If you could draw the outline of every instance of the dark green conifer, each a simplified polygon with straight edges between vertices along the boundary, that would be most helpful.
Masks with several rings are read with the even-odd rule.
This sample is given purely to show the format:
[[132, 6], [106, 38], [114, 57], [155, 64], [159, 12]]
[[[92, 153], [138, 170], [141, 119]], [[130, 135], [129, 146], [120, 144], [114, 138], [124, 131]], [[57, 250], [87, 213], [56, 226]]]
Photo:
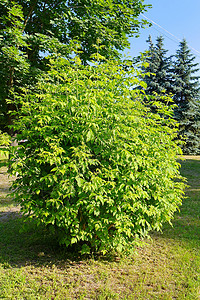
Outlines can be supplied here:
[[195, 56], [191, 52], [189, 48], [185, 39], [183, 41], [179, 43], [179, 48], [176, 53], [174, 62], [172, 70], [173, 87], [174, 97], [173, 96], [174, 101], [177, 106], [174, 113], [175, 119], [179, 122], [180, 126], [179, 134], [181, 138], [185, 136], [186, 142], [183, 148], [183, 152], [186, 154], [200, 154], [200, 92], [199, 80], [200, 76], [196, 76], [195, 74], [198, 70], [198, 63], [195, 63]]
[[151, 73], [149, 74], [150, 75], [145, 77], [145, 81], [147, 84], [147, 94], [151, 94], [155, 93], [155, 92], [159, 94], [164, 91], [169, 94], [171, 88], [170, 81], [170, 74], [169, 76], [170, 70], [170, 58], [167, 57], [166, 54], [169, 51], [164, 49], [163, 41], [163, 37], [161, 36], [157, 37], [156, 41], [156, 45], [154, 45], [152, 41], [151, 37], [150, 35], [147, 41], [149, 45], [148, 53], [146, 58], [145, 61], [149, 63], [149, 65], [145, 70], [145, 72]]

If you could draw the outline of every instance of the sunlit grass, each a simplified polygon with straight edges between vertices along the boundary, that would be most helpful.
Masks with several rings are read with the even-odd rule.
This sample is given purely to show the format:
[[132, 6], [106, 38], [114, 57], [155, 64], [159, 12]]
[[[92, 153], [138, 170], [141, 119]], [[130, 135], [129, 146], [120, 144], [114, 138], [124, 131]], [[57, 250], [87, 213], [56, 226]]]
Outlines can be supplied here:
[[5, 197], [8, 192], [9, 183], [5, 167], [1, 171], [0, 194], [1, 198], [0, 203], [0, 299], [100, 299], [168, 299], [186, 299], [191, 300], [200, 298], [200, 198], [199, 194], [200, 184], [200, 158], [190, 157], [182, 163], [182, 175], [188, 178], [188, 186], [183, 204], [173, 221], [173, 227], [166, 224], [162, 233], [152, 233], [151, 240], [146, 240], [146, 246], [142, 248], [137, 248], [135, 254], [130, 257], [119, 258], [115, 257], [100, 258], [94, 257], [86, 258], [80, 257], [78, 253], [59, 247], [53, 236], [44, 228], [36, 228], [32, 223], [26, 232], [18, 232], [23, 225], [23, 219], [16, 210], [17, 209], [11, 199]]

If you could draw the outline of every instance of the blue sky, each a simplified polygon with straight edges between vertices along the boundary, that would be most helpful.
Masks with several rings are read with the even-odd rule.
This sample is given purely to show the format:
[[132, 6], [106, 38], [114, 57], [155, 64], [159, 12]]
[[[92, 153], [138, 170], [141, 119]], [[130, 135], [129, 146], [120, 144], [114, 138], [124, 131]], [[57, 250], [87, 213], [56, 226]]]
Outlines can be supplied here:
[[[199, 54], [191, 49], [192, 53], [196, 56], [196, 62], [200, 63], [200, 0], [145, 0], [145, 4], [152, 4], [152, 8], [145, 12], [144, 15], [155, 22], [175, 36], [182, 40], [184, 37], [190, 46], [199, 51]], [[155, 41], [157, 36], [163, 35], [164, 39], [164, 45], [166, 50], [169, 50], [168, 55], [175, 54], [175, 51], [178, 49], [179, 41], [177, 40], [165, 31], [159, 27], [154, 24], [152, 27], [140, 30], [140, 38], [130, 38], [131, 47], [126, 52], [131, 56], [135, 56], [149, 47], [146, 41], [150, 33], [152, 37], [153, 41]]]

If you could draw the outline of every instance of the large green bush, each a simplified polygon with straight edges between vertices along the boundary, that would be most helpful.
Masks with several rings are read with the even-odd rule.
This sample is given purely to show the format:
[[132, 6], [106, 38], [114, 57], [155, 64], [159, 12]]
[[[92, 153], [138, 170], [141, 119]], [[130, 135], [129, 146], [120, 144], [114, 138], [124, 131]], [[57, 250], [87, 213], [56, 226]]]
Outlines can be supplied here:
[[[152, 113], [150, 109], [142, 104], [145, 96], [144, 84], [137, 79], [137, 74], [134, 70], [125, 68], [114, 61], [111, 61], [84, 67], [76, 57], [73, 63], [61, 58], [51, 63], [51, 69], [41, 80], [37, 87], [37, 94], [26, 91], [20, 101], [20, 109], [15, 124], [15, 130], [19, 132], [18, 140], [25, 140], [13, 151], [11, 171], [18, 174], [13, 186], [15, 190], [15, 197], [24, 212], [35, 218], [38, 222], [55, 228], [61, 244], [70, 245], [77, 243], [82, 244], [82, 253], [92, 250], [105, 252], [112, 249], [119, 251], [132, 248], [138, 237], [146, 236], [150, 230], [160, 230], [163, 223], [170, 220], [181, 202], [183, 185], [180, 181], [179, 166], [176, 159], [180, 150], [177, 146], [174, 138], [177, 134], [174, 122], [171, 117], [171, 108], [157, 102], [153, 103], [157, 108], [158, 114]], [[139, 84], [141, 88], [135, 89]]]

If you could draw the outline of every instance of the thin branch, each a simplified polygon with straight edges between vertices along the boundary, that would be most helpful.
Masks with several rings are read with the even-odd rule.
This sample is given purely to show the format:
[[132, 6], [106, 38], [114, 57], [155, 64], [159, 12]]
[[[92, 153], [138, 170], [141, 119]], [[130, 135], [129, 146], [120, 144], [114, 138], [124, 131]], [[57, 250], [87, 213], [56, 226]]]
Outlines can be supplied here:
[[29, 19], [30, 18], [37, 3], [37, 0], [36, 0], [32, 6], [24, 22], [23, 33], [25, 29]]

